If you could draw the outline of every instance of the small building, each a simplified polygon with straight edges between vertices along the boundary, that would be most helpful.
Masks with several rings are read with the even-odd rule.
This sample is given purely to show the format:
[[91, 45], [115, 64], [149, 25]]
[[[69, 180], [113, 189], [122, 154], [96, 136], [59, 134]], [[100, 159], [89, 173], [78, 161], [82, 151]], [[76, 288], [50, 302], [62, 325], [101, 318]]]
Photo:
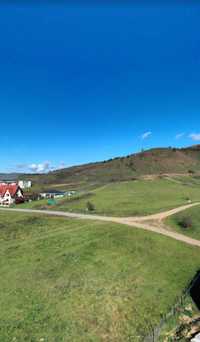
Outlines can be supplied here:
[[70, 197], [71, 196], [72, 196], [77, 192], [74, 190], [69, 190], [71, 191], [67, 191], [65, 194]]
[[20, 180], [19, 179], [18, 184], [21, 189], [26, 189], [31, 188], [32, 184], [33, 183], [29, 180]]
[[50, 199], [51, 198], [61, 198], [65, 196], [65, 192], [56, 190], [47, 190], [41, 193], [40, 194], [41, 197], [44, 198]]
[[24, 197], [22, 189], [15, 183], [8, 183], [10, 184], [4, 183], [0, 183], [0, 206], [9, 206], [14, 203], [20, 203], [24, 201]]

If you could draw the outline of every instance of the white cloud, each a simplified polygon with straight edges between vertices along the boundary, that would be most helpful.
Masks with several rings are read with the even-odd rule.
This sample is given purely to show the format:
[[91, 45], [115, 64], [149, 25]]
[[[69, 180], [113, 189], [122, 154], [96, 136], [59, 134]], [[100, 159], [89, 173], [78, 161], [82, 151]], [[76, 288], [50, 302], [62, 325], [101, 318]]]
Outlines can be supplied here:
[[193, 133], [189, 135], [189, 139], [190, 138], [194, 141], [200, 141], [200, 133]]
[[141, 139], [143, 140], [149, 138], [152, 134], [152, 132], [150, 131], [148, 131], [146, 132], [141, 135]]
[[64, 164], [66, 163], [62, 162], [58, 165], [60, 166], [56, 166], [52, 165], [52, 163], [48, 161], [46, 161], [42, 163], [36, 163], [24, 164], [20, 164], [20, 163], [16, 165], [16, 168], [24, 171], [25, 172], [39, 173], [43, 173], [51, 171], [58, 169], [61, 169], [67, 166]]
[[29, 170], [31, 170], [33, 172], [38, 172], [38, 173], [42, 172], [46, 172], [50, 170], [51, 166], [50, 162], [46, 161], [47, 162], [37, 164], [35, 163], [31, 164], [27, 166]]
[[38, 168], [37, 164], [33, 164], [35, 163], [31, 164], [27, 166], [28, 168], [29, 169], [34, 172], [37, 172], [37, 168]]
[[184, 137], [185, 133], [180, 133], [176, 135], [175, 138], [178, 139], [182, 139], [180, 138]]

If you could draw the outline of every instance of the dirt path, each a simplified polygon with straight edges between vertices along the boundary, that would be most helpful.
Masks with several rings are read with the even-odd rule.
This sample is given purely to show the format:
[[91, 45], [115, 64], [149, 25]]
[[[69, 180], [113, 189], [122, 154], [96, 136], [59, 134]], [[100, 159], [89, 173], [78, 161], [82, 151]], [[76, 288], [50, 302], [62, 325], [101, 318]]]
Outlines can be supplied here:
[[138, 217], [129, 217], [125, 219], [131, 220], [138, 221], [136, 222], [141, 222], [155, 220], [161, 221], [168, 217], [185, 210], [195, 206], [200, 205], [200, 203], [198, 202], [194, 203], [181, 206], [177, 208], [155, 214], [150, 215], [146, 216]]
[[169, 230], [163, 228], [157, 227], [148, 223], [134, 222], [122, 222], [120, 223], [126, 224], [130, 226], [132, 226], [136, 228], [140, 228], [145, 230], [154, 232], [162, 235], [167, 236], [176, 240], [181, 241], [187, 244], [194, 246], [200, 247], [200, 240], [193, 239], [185, 235], [177, 233], [173, 231], [169, 231]]
[[0, 210], [7, 211], [37, 214], [56, 216], [89, 220], [99, 220], [109, 222], [113, 222], [127, 225], [136, 228], [154, 232], [163, 235], [170, 237], [176, 240], [181, 241], [190, 245], [196, 246], [200, 247], [200, 240], [193, 239], [182, 234], [177, 233], [172, 231], [169, 231], [156, 225], [150, 223], [145, 221], [150, 221], [154, 220], [158, 223], [168, 217], [177, 213], [185, 210], [194, 206], [200, 205], [200, 203], [194, 203], [186, 205], [167, 211], [156, 214], [151, 215], [142, 217], [126, 217], [128, 218], [120, 217], [114, 217], [95, 215], [76, 213], [48, 210], [23, 209], [7, 208], [0, 208]]

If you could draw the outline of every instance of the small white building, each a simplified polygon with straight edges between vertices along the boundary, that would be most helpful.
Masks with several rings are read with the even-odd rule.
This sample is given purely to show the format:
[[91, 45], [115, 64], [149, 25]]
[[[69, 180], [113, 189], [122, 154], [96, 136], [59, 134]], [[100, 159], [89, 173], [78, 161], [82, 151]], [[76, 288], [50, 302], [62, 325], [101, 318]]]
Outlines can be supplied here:
[[61, 198], [65, 196], [65, 192], [54, 190], [47, 190], [47, 191], [40, 193], [40, 196], [43, 198], [48, 198], [46, 199], [53, 198]]
[[18, 184], [21, 189], [24, 189], [31, 188], [32, 184], [33, 183], [29, 180], [20, 180], [19, 179]]
[[70, 191], [68, 191], [64, 194], [69, 197], [73, 196], [76, 192], [77, 191], [72, 190]]

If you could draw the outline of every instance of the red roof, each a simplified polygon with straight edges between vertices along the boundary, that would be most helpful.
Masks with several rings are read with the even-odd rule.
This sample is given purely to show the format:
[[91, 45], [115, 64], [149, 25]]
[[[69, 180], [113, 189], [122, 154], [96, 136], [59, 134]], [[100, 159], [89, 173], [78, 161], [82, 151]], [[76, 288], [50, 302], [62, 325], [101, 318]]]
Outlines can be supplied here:
[[19, 187], [18, 185], [13, 183], [14, 184], [0, 184], [0, 196], [3, 197], [4, 197], [4, 196], [6, 192], [6, 191], [10, 191], [9, 192], [12, 198], [13, 197], [14, 197]]

